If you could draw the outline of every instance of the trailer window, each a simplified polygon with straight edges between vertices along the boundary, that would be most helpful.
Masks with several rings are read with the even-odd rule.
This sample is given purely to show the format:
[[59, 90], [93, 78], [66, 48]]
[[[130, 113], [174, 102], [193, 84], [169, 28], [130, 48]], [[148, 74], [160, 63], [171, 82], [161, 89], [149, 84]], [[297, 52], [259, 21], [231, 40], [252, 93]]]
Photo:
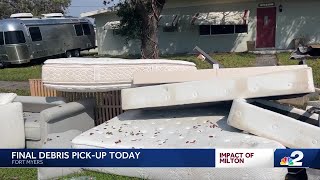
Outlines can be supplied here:
[[8, 44], [17, 44], [24, 43], [26, 42], [23, 31], [9, 31], [4, 33], [5, 37], [5, 43]]
[[82, 36], [83, 35], [83, 31], [81, 25], [74, 25], [75, 31], [77, 36]]
[[82, 24], [84, 34], [87, 35], [91, 35], [91, 31], [89, 25], [90, 24]]
[[0, 32], [0, 45], [4, 45], [3, 32]]
[[30, 27], [29, 30], [32, 41], [42, 41], [42, 37], [41, 32], [39, 27]]

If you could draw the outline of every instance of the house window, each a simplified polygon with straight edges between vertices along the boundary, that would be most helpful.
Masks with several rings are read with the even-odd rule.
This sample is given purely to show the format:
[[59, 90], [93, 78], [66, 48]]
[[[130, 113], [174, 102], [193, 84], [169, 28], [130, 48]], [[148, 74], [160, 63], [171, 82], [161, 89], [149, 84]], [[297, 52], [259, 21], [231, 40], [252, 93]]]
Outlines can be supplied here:
[[211, 35], [222, 34], [234, 34], [234, 25], [211, 25]]
[[177, 31], [177, 26], [167, 26], [163, 27], [163, 32], [173, 32]]
[[75, 31], [77, 36], [82, 36], [83, 34], [82, 26], [80, 25], [74, 25]]
[[235, 33], [248, 33], [248, 25], [235, 25]]
[[83, 31], [85, 35], [91, 35], [91, 32], [89, 24], [82, 24]]
[[0, 32], [0, 45], [4, 45], [3, 32]]
[[32, 41], [42, 41], [42, 37], [41, 32], [39, 27], [31, 27], [30, 26], [29, 31]]
[[199, 27], [200, 35], [211, 35], [211, 29], [210, 31], [211, 27], [210, 25], [200, 25]]
[[202, 35], [212, 35], [229, 34], [246, 33], [248, 32], [248, 25], [200, 25], [199, 28], [199, 34]]

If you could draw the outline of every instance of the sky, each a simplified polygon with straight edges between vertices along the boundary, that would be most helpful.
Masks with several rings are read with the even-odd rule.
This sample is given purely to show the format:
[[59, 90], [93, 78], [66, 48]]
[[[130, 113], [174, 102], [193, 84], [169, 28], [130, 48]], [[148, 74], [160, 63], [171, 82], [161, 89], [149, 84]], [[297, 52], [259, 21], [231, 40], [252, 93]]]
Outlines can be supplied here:
[[[79, 17], [81, 13], [85, 12], [92, 11], [103, 8], [107, 7], [103, 5], [103, 0], [72, 0], [72, 1], [71, 5], [67, 11], [67, 15]], [[116, 3], [117, 0], [115, 0]]]

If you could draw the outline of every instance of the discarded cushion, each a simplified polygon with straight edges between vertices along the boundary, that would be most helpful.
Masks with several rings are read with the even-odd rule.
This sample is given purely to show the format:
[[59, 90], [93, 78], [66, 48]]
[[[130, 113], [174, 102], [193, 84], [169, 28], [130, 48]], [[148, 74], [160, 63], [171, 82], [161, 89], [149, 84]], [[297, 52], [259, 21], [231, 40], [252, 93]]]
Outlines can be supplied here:
[[41, 136], [40, 121], [40, 113], [30, 113], [26, 112], [24, 113], [25, 125], [25, 135], [27, 140], [33, 140], [37, 141], [41, 140]]
[[196, 70], [195, 64], [190, 62], [170, 60], [156, 59], [134, 60], [129, 60], [113, 58], [69, 58], [65, 59], [59, 59], [47, 60], [42, 68], [42, 81], [46, 87], [56, 89], [62, 91], [84, 92], [114, 90], [125, 88], [132, 87], [133, 76], [135, 72], [169, 71], [173, 71]]
[[[220, 108], [221, 105], [204, 107], [179, 109], [147, 110], [130, 110], [119, 116], [76, 137], [72, 142], [74, 148], [275, 148], [285, 148], [280, 143], [270, 140], [250, 135], [242, 134], [237, 130], [227, 125], [225, 116], [228, 114], [228, 108]], [[102, 172], [128, 176], [152, 179], [163, 179], [165, 174], [165, 179], [239, 179], [239, 177], [246, 177], [249, 179], [284, 179], [287, 169], [260, 168], [252, 169], [225, 169], [203, 168], [105, 168], [89, 168], [89, 169]]]
[[1, 126], [0, 127], [0, 148], [12, 149], [25, 148], [25, 140], [24, 121], [23, 116], [22, 105], [21, 103], [15, 102], [16, 103], [11, 103], [4, 105], [0, 105], [0, 112], [1, 116], [0, 121]]
[[320, 128], [314, 125], [309, 124], [275, 112], [259, 107], [249, 103], [245, 100], [241, 99], [236, 99], [238, 100], [234, 100], [228, 119], [228, 124], [234, 127], [256, 135], [262, 137], [275, 140], [290, 148], [320, 148]]
[[17, 94], [13, 93], [0, 93], [0, 105], [8, 104], [9, 103], [13, 102], [13, 101], [17, 96]]

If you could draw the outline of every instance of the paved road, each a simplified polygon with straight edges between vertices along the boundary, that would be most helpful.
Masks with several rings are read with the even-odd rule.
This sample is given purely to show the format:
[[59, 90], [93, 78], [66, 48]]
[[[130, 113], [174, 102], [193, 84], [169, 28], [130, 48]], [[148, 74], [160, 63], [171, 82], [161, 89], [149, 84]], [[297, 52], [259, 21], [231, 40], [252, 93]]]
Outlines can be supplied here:
[[8, 81], [0, 81], [0, 89], [14, 90], [19, 89], [29, 90], [29, 82], [27, 81], [22, 82]]

